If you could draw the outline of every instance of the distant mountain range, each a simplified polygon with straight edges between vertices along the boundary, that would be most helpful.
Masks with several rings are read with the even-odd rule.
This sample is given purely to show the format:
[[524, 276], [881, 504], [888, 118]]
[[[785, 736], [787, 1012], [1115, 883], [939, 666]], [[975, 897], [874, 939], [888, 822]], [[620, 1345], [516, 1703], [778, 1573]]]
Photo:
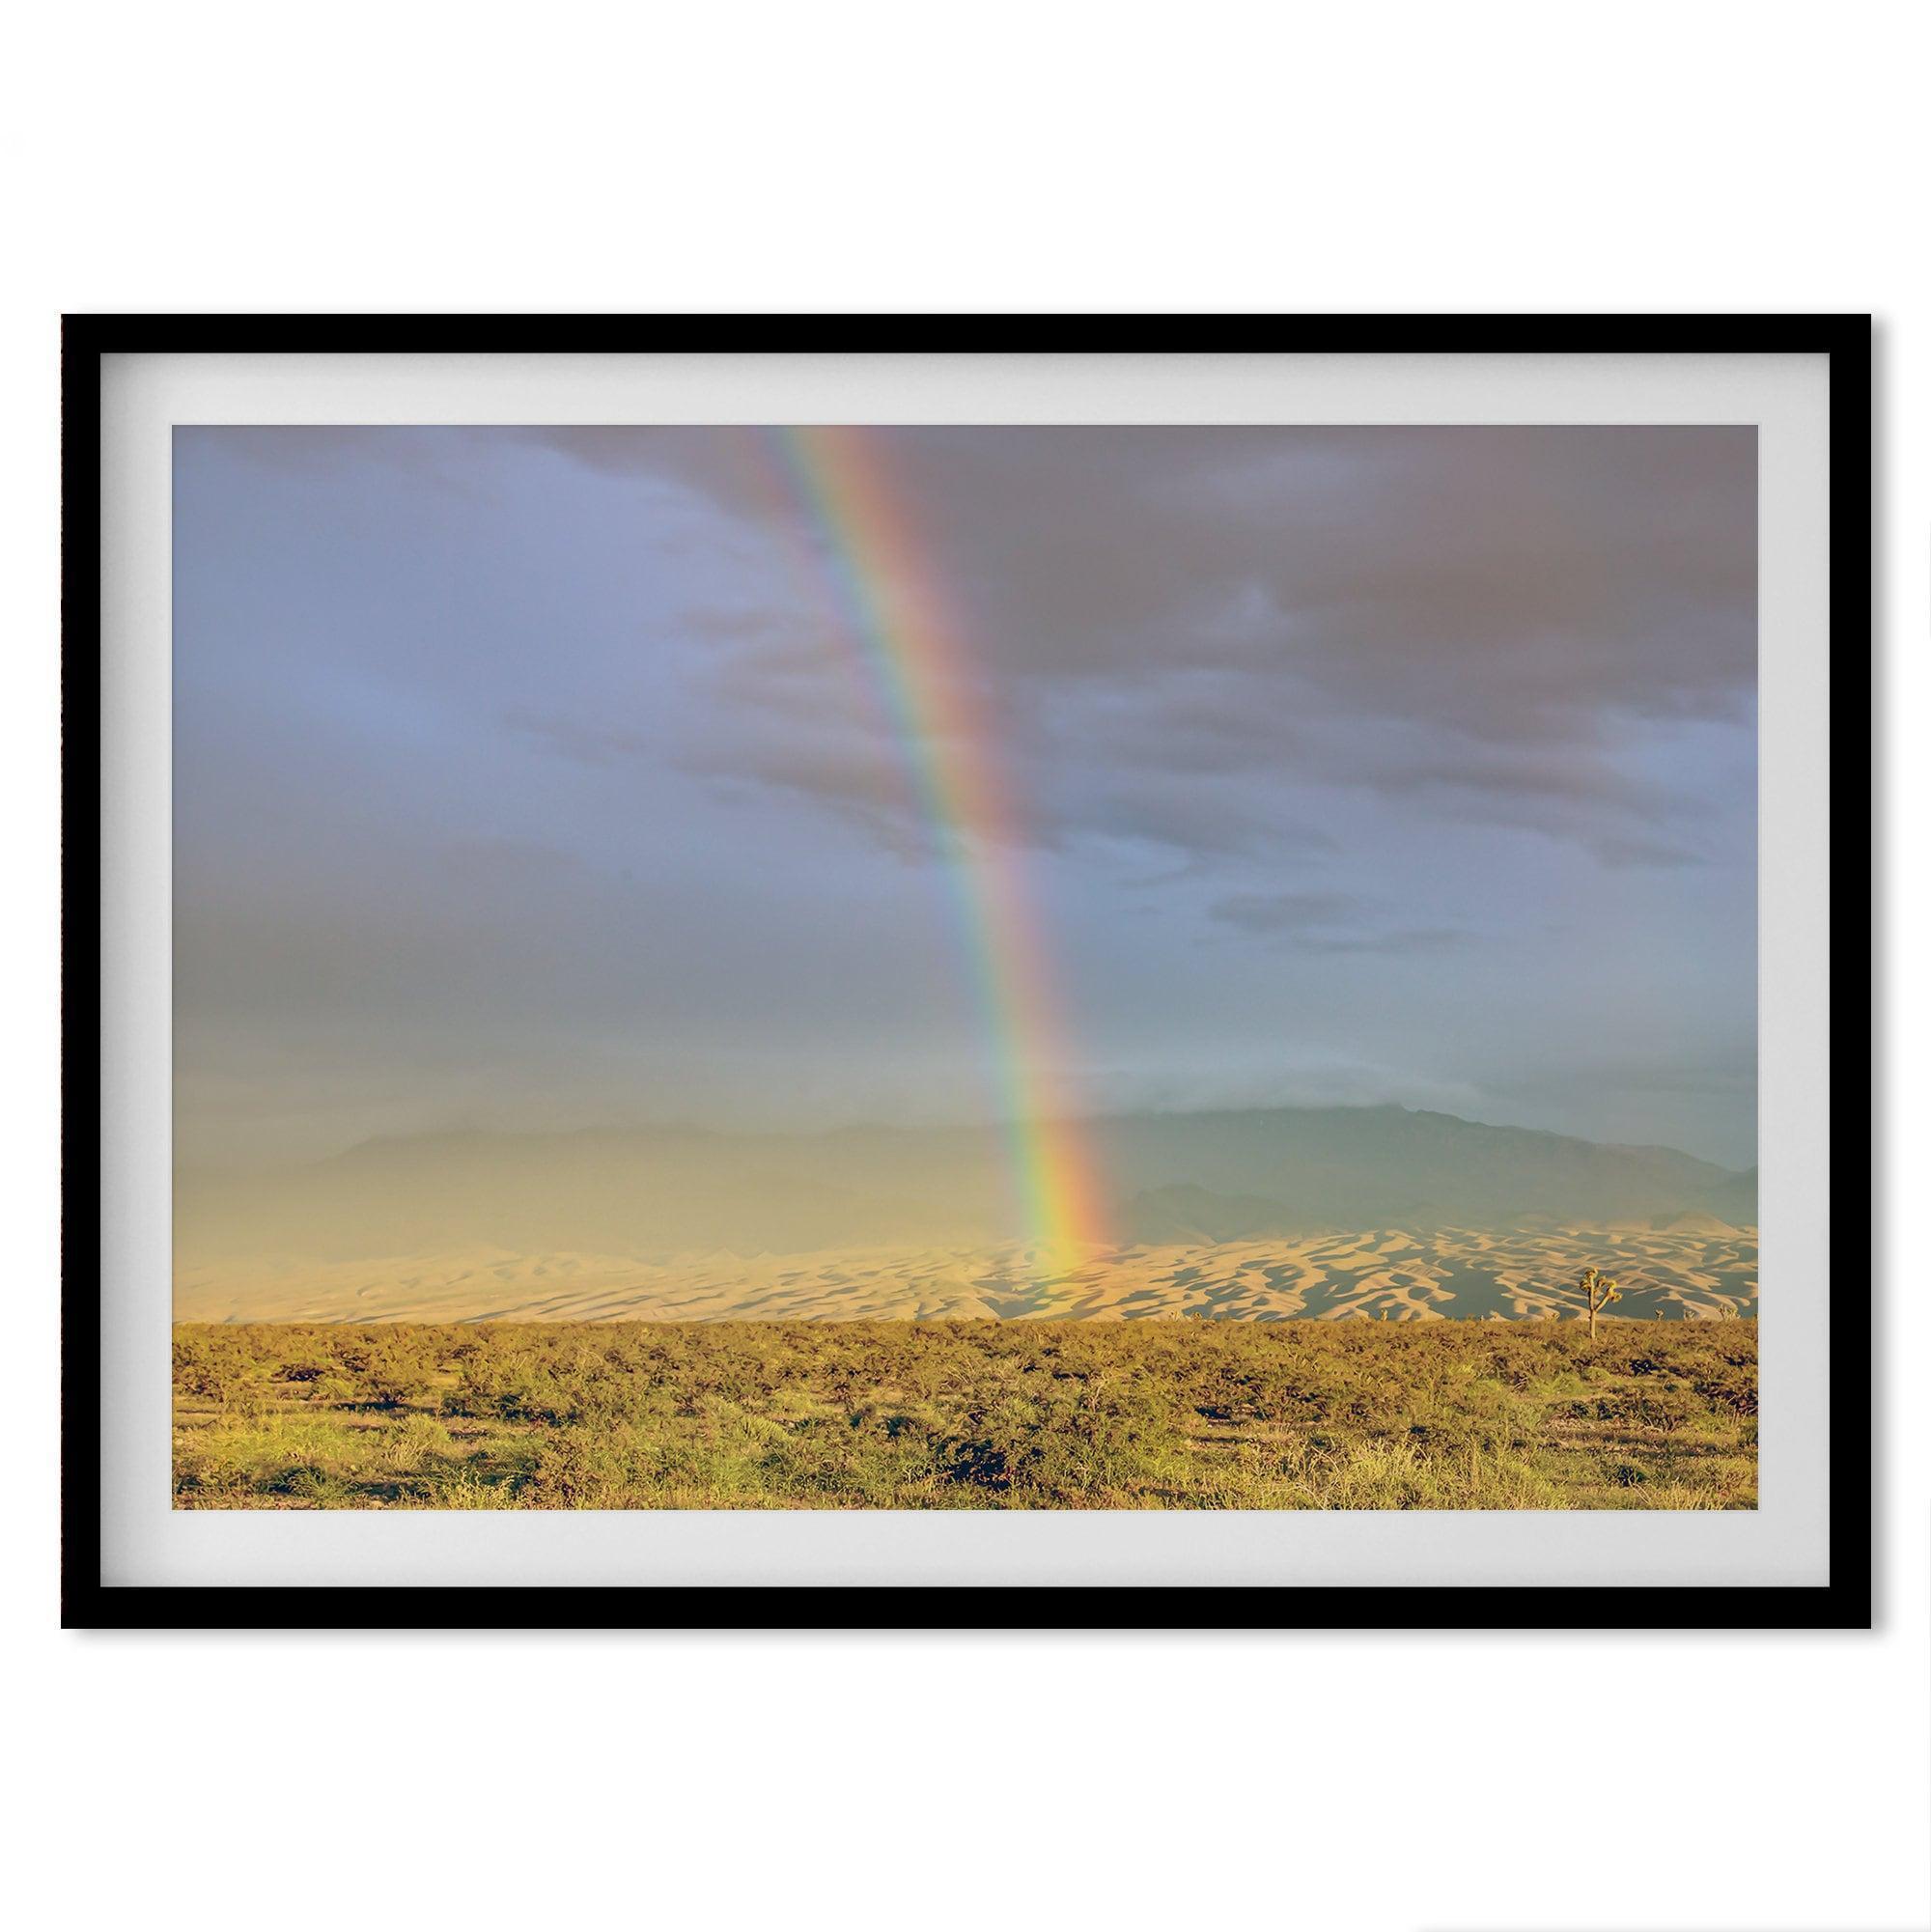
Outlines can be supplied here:
[[[707, 1251], [789, 1253], [858, 1246], [1002, 1241], [1014, 1236], [1005, 1137], [996, 1130], [860, 1128], [811, 1134], [747, 1134], [663, 1128], [533, 1134], [475, 1132], [374, 1140], [315, 1165], [249, 1175], [182, 1172], [176, 1179], [176, 1250], [182, 1264], [253, 1255], [345, 1260], [490, 1247], [524, 1254], [572, 1251], [655, 1260]], [[1088, 1123], [1099, 1168], [1113, 1189], [1114, 1230], [1124, 1244], [1198, 1245], [1335, 1230], [1756, 1224], [1756, 1179], [1666, 1148], [1615, 1146], [1390, 1106], [1133, 1115]]]
[[1133, 1239], [1220, 1241], [1331, 1229], [1523, 1226], [1544, 1220], [1589, 1226], [1700, 1214], [1733, 1226], [1756, 1224], [1756, 1170], [1737, 1173], [1670, 1148], [1606, 1145], [1538, 1131], [1496, 1126], [1389, 1106], [1135, 1117], [1106, 1123], [1111, 1171], [1135, 1179], [1121, 1220]]

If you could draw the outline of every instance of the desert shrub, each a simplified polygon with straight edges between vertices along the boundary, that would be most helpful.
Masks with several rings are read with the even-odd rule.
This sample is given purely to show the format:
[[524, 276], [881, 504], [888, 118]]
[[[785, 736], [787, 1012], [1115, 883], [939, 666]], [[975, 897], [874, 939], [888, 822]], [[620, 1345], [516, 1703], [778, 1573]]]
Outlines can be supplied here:
[[1120, 1324], [671, 1324], [186, 1328], [175, 1334], [176, 1497], [182, 1507], [1128, 1507], [1347, 1508], [1751, 1507], [1755, 1494], [1755, 1324], [1608, 1321], [1593, 1343], [1580, 1323], [1329, 1323], [1172, 1319]]
[[636, 1486], [633, 1461], [613, 1442], [587, 1439], [573, 1433], [554, 1437], [540, 1443], [532, 1469], [517, 1482], [518, 1498], [532, 1508], [622, 1508], [634, 1498]]
[[378, 1408], [398, 1409], [439, 1400], [439, 1392], [434, 1379], [427, 1374], [405, 1365], [378, 1364], [357, 1379], [357, 1400]]
[[411, 1414], [400, 1430], [385, 1434], [383, 1446], [386, 1464], [391, 1469], [405, 1473], [421, 1470], [425, 1465], [451, 1452], [453, 1442], [448, 1429], [434, 1417], [425, 1414]]
[[1735, 1415], [1754, 1417], [1758, 1413], [1757, 1385], [1752, 1362], [1750, 1374], [1713, 1372], [1694, 1383], [1694, 1393], [1706, 1403]]
[[1597, 1398], [1592, 1406], [1597, 1419], [1672, 1432], [1691, 1420], [1705, 1407], [1693, 1391], [1652, 1382], [1632, 1389], [1619, 1390]]
[[564, 1426], [578, 1420], [582, 1412], [579, 1397], [535, 1358], [514, 1355], [498, 1359], [486, 1355], [464, 1359], [457, 1387], [443, 1392], [439, 1404], [445, 1415]]
[[335, 1498], [343, 1486], [336, 1476], [310, 1464], [303, 1463], [291, 1466], [267, 1477], [261, 1486], [266, 1495], [288, 1498], [292, 1501], [320, 1505]]

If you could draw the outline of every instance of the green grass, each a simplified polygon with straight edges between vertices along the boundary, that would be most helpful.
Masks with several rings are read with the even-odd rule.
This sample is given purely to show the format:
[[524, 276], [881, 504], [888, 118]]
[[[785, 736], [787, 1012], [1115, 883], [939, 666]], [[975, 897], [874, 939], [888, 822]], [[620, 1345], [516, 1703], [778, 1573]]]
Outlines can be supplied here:
[[1606, 1321], [1596, 1341], [1581, 1323], [1247, 1323], [1174, 1320], [1134, 1323], [429, 1325], [178, 1327], [174, 1350], [176, 1504], [195, 1508], [1156, 1508], [1357, 1509], [1750, 1508], [1756, 1504], [1756, 1323]]

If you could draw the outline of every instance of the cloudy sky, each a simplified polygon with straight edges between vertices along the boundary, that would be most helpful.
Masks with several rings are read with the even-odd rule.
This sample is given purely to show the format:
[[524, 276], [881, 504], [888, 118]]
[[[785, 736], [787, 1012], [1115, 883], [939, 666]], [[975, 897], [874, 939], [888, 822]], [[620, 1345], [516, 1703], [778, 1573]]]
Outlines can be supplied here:
[[[994, 741], [1017, 844], [989, 861], [1023, 868], [1070, 1011], [1053, 1074], [1094, 1109], [1382, 1100], [1750, 1162], [1755, 1137], [1755, 435], [1742, 429], [933, 429], [872, 432], [968, 651], [957, 668]], [[176, 435], [178, 1155], [190, 1163], [320, 1156], [379, 1132], [667, 1121], [769, 1126], [988, 1117], [995, 1097], [937, 839], [836, 596], [826, 546], [760, 432], [730, 430], [214, 430]]]

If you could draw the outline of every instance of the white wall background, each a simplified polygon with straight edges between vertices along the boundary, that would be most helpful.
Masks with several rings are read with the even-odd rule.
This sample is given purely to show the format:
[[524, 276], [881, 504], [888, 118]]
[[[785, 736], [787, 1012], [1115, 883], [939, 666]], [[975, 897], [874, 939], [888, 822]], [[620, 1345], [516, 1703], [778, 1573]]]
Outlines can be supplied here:
[[[1906, 1224], [1931, 1148], [1912, 1097], [1931, 1076], [1923, 1007], [1901, 996], [1926, 954], [1926, 656], [1931, 379], [1922, 9], [1885, 5], [1323, 6], [978, 5], [435, 6], [345, 0], [323, 11], [184, 3], [41, 9], [14, 24], [5, 84], [8, 301], [0, 321], [0, 582], [9, 682], [0, 713], [0, 798], [9, 863], [0, 1158], [10, 1252], [8, 1543], [21, 1575], [4, 1596], [8, 1888], [34, 1923], [90, 1926], [161, 1918], [337, 1929], [364, 1918], [462, 1924], [1305, 1926], [1313, 1931], [1872, 1932], [1931, 1924], [1930, 1449], [1917, 1373], [1931, 1337]], [[61, 1637], [55, 1602], [57, 314], [63, 309], [1281, 310], [1869, 308], [1879, 315], [1887, 930], [1890, 1274], [1880, 1282], [1882, 1628], [1875, 1637], [1150, 1638]]]

